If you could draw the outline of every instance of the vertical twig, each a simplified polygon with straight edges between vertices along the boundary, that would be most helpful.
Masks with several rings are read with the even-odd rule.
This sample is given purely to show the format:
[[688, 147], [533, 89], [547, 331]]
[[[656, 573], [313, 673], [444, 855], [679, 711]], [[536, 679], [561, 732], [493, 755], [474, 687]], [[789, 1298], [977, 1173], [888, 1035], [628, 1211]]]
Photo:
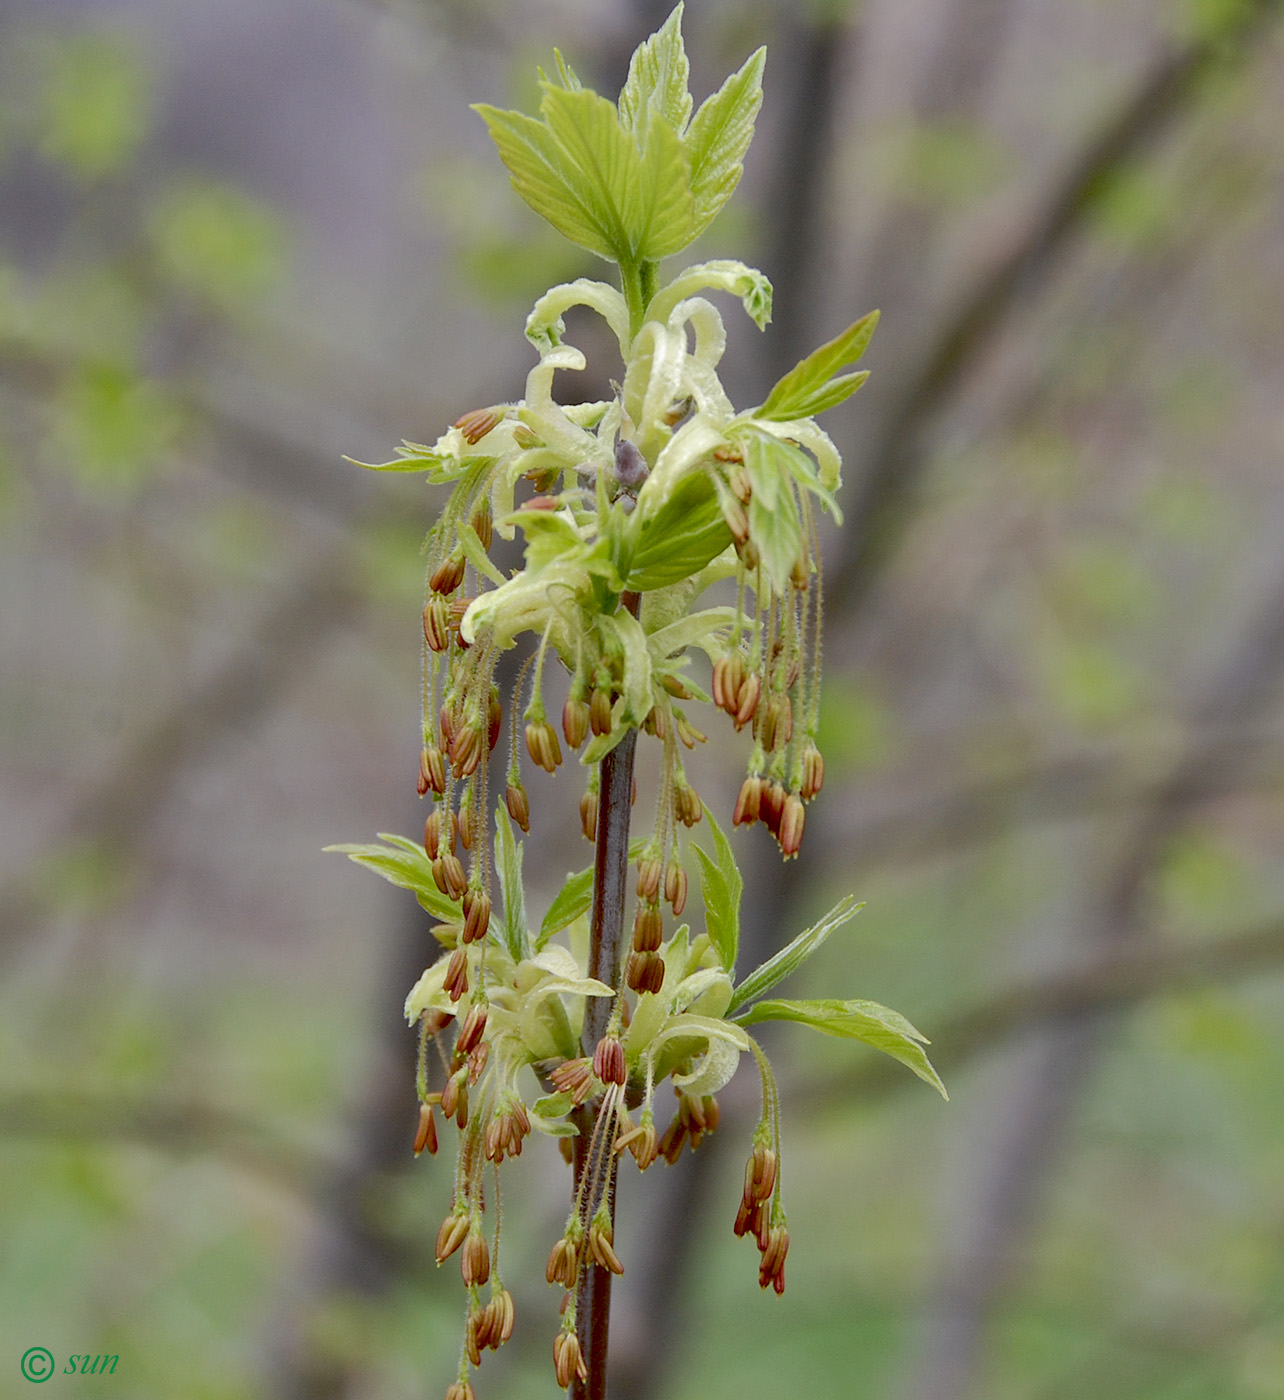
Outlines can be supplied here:
[[[590, 938], [589, 975], [612, 987], [619, 986], [623, 937], [636, 730], [630, 730], [602, 762]], [[587, 1381], [572, 1380], [571, 1400], [605, 1400], [611, 1280], [611, 1271], [591, 1262], [582, 1270], [577, 1295], [577, 1334], [587, 1371]], [[590, 1148], [600, 1106], [585, 1107], [575, 1116], [579, 1134], [574, 1143], [574, 1179], [576, 1191], [590, 1164]], [[590, 1056], [607, 1027], [613, 1002], [605, 997], [588, 997], [582, 1041], [584, 1052]], [[614, 1223], [616, 1160], [613, 1144], [607, 1142], [600, 1149], [607, 1154], [608, 1166], [604, 1191], [608, 1211]], [[625, 592], [621, 604], [636, 617], [640, 604], [640, 594]], [[584, 1207], [590, 1219], [596, 1203], [586, 1200]]]

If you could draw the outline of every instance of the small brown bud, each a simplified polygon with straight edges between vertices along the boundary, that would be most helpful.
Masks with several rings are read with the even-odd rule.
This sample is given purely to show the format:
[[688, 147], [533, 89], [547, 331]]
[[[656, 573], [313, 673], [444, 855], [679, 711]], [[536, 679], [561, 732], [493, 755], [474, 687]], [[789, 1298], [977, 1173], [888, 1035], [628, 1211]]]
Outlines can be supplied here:
[[503, 419], [504, 411], [503, 406], [471, 410], [456, 420], [453, 426], [461, 430], [465, 440], [470, 446], [474, 445], [494, 429]]
[[595, 686], [590, 697], [589, 708], [590, 726], [594, 735], [604, 735], [610, 733], [612, 721], [612, 700], [610, 688]]
[[435, 1155], [438, 1149], [438, 1141], [433, 1108], [431, 1104], [421, 1102], [419, 1108], [419, 1119], [413, 1147], [415, 1156], [419, 1156], [426, 1150], [431, 1155]]
[[590, 727], [590, 706], [582, 699], [568, 698], [563, 707], [562, 718], [563, 733], [570, 748], [575, 751], [586, 741]]
[[483, 1285], [488, 1281], [490, 1274], [490, 1252], [486, 1241], [479, 1231], [469, 1231], [463, 1245], [461, 1257], [461, 1270], [465, 1284], [470, 1287]]
[[637, 906], [632, 936], [632, 948], [639, 953], [655, 952], [661, 945], [663, 932], [662, 917], [657, 902]]
[[679, 860], [675, 857], [669, 863], [665, 876], [665, 897], [672, 907], [674, 918], [680, 916], [686, 903], [688, 891], [688, 879], [685, 869]]
[[787, 696], [782, 694], [775, 694], [769, 702], [763, 724], [762, 743], [764, 748], [769, 752], [785, 749], [790, 741], [793, 729], [792, 707]]
[[760, 818], [774, 836], [778, 835], [787, 795], [782, 785], [773, 780], [765, 783], [761, 792], [760, 807]]
[[570, 1330], [561, 1330], [555, 1340], [554, 1347], [555, 1374], [559, 1385], [564, 1389], [569, 1388], [573, 1379], [577, 1378], [582, 1383], [587, 1381], [588, 1373], [583, 1359], [579, 1342], [574, 1332]]
[[439, 1230], [436, 1242], [436, 1259], [439, 1264], [459, 1249], [468, 1233], [469, 1220], [466, 1212], [461, 1213], [457, 1211], [446, 1217]]
[[497, 689], [493, 686], [488, 700], [487, 719], [487, 732], [488, 752], [493, 751], [499, 739], [502, 727], [502, 708]]
[[562, 760], [560, 746], [555, 732], [546, 721], [528, 722], [525, 728], [525, 736], [528, 750], [533, 761], [548, 772], [553, 773]]
[[739, 708], [739, 695], [744, 679], [744, 666], [742, 653], [737, 648], [721, 657], [714, 667], [713, 676], [714, 699], [719, 706], [734, 716]]
[[455, 551], [442, 560], [433, 571], [429, 580], [429, 586], [432, 592], [441, 595], [448, 595], [457, 589], [463, 578], [465, 570], [465, 561], [462, 551]]
[[653, 900], [658, 892], [663, 871], [662, 863], [657, 855], [644, 853], [638, 860], [637, 896], [641, 900]]
[[756, 672], [746, 677], [739, 690], [737, 707], [734, 716], [736, 729], [741, 729], [752, 720], [757, 710], [761, 688], [761, 678]]
[[482, 738], [480, 730], [470, 724], [456, 729], [450, 749], [451, 764], [457, 777], [466, 778], [477, 769], [482, 754]]
[[618, 1275], [622, 1275], [624, 1271], [623, 1266], [613, 1248], [613, 1229], [608, 1218], [604, 1215], [595, 1218], [588, 1233], [587, 1240], [588, 1253], [595, 1263]]
[[764, 784], [760, 777], [751, 775], [746, 777], [740, 788], [733, 816], [733, 825], [750, 825], [758, 820]]
[[484, 938], [488, 930], [492, 907], [490, 898], [481, 890], [470, 888], [463, 897], [463, 910], [465, 918], [463, 937], [465, 943], [475, 942]]
[[423, 625], [425, 640], [431, 650], [439, 653], [448, 650], [451, 641], [448, 606], [440, 594], [433, 594], [425, 606], [423, 613]]
[[663, 959], [655, 952], [633, 952], [628, 959], [627, 970], [627, 986], [638, 992], [658, 992], [663, 985], [665, 966]]
[[449, 753], [452, 746], [458, 726], [456, 714], [450, 705], [443, 704], [439, 711], [438, 722], [438, 730], [442, 749]]
[[593, 1073], [605, 1084], [624, 1085], [627, 1075], [624, 1050], [620, 1040], [615, 1035], [607, 1035], [600, 1040], [595, 1048], [593, 1059]]
[[666, 673], [661, 676], [661, 683], [664, 689], [669, 695], [679, 699], [689, 700], [694, 698], [694, 692], [676, 675]]
[[467, 1107], [468, 1101], [466, 1073], [462, 1069], [449, 1077], [441, 1094], [441, 1106], [445, 1119], [455, 1118], [458, 1126], [462, 1128], [467, 1123]]
[[582, 831], [586, 839], [590, 842], [596, 842], [599, 801], [598, 794], [591, 790], [586, 790], [580, 800], [579, 807], [581, 819]]
[[783, 1225], [777, 1225], [770, 1228], [760, 1262], [759, 1281], [760, 1287], [765, 1288], [772, 1286], [778, 1295], [783, 1294], [785, 1287], [784, 1267], [789, 1244], [789, 1233]]
[[455, 1048], [459, 1054], [467, 1055], [480, 1043], [484, 1034], [488, 1017], [487, 1006], [482, 1003], [474, 1003], [469, 1010], [458, 1037]]
[[694, 788], [684, 783], [675, 787], [674, 798], [675, 817], [688, 827], [694, 826], [702, 819], [703, 807], [700, 799]]
[[779, 838], [780, 847], [786, 858], [796, 856], [801, 845], [805, 820], [805, 810], [800, 796], [796, 793], [791, 793], [786, 799], [780, 823]]
[[524, 833], [529, 831], [529, 805], [526, 792], [523, 785], [519, 783], [509, 783], [506, 788], [505, 801], [509, 815]]
[[436, 861], [440, 836], [441, 818], [439, 811], [433, 811], [426, 820], [425, 825], [423, 842], [426, 855], [430, 861]]
[[742, 1198], [745, 1205], [752, 1208], [769, 1199], [774, 1189], [777, 1172], [777, 1160], [775, 1151], [764, 1143], [756, 1143], [752, 1153], [746, 1164], [744, 1185]]
[[820, 793], [823, 787], [825, 772], [824, 757], [815, 745], [810, 740], [803, 754], [804, 774], [801, 795], [804, 801], [809, 801]]
[[597, 1086], [592, 1070], [591, 1062], [586, 1056], [565, 1061], [550, 1073], [549, 1078], [558, 1090], [571, 1093], [575, 1103], [578, 1107], [593, 1093]]
[[469, 989], [466, 949], [461, 947], [455, 949], [450, 959], [444, 981], [444, 989], [453, 1002], [457, 1002]]

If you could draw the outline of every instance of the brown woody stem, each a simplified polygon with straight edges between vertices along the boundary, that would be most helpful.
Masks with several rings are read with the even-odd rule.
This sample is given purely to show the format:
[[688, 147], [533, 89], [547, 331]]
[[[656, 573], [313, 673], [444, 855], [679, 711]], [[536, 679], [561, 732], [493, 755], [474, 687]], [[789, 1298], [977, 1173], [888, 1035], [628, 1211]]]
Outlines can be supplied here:
[[[636, 730], [631, 730], [602, 761], [590, 936], [589, 975], [612, 987], [619, 987], [623, 937]], [[572, 1380], [571, 1400], [605, 1400], [611, 1280], [612, 1272], [590, 1261], [580, 1273], [576, 1304], [577, 1334], [587, 1371], [587, 1381]], [[590, 1171], [590, 1148], [601, 1102], [578, 1110], [575, 1120], [580, 1133], [574, 1141], [574, 1179], [577, 1192], [585, 1172]], [[612, 1007], [612, 998], [588, 997], [581, 1047], [589, 1056], [606, 1030]], [[608, 1161], [604, 1195], [612, 1223], [614, 1219], [616, 1159], [613, 1142], [602, 1146]], [[636, 617], [640, 604], [640, 595], [626, 591], [620, 603]], [[585, 1197], [586, 1231], [596, 1204]]]

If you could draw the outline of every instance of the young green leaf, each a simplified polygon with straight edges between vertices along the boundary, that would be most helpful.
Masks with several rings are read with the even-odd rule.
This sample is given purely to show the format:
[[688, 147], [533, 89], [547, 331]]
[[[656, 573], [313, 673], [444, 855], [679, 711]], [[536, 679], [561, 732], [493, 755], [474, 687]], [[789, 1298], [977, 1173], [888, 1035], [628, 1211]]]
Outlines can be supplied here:
[[743, 891], [743, 881], [729, 841], [711, 813], [706, 810], [705, 815], [713, 834], [716, 860], [699, 846], [692, 844], [700, 864], [701, 886], [706, 918], [706, 928], [710, 941], [727, 973], [733, 973], [738, 950], [740, 902]]
[[857, 321], [840, 335], [811, 353], [778, 381], [755, 416], [761, 419], [780, 421], [811, 417], [843, 401], [858, 389], [868, 377], [868, 371], [840, 376], [839, 371], [861, 357], [877, 325], [880, 312], [874, 311]]
[[691, 189], [695, 199], [695, 233], [703, 231], [734, 192], [743, 171], [742, 161], [753, 135], [754, 121], [762, 99], [762, 75], [766, 50], [760, 47], [697, 111], [683, 142], [689, 165]]
[[850, 895], [843, 898], [832, 910], [813, 926], [797, 936], [786, 946], [757, 968], [736, 987], [728, 1014], [760, 997], [797, 969], [827, 938], [833, 931], [852, 918], [864, 905]]
[[504, 946], [515, 963], [531, 956], [530, 941], [527, 929], [522, 874], [522, 844], [515, 840], [509, 818], [503, 805], [496, 808], [497, 856], [498, 875], [503, 904], [503, 915], [500, 927], [500, 936]]
[[344, 844], [325, 847], [325, 851], [345, 854], [356, 863], [374, 871], [396, 886], [412, 890], [425, 910], [443, 922], [454, 922], [460, 919], [460, 907], [437, 888], [432, 873], [432, 868], [423, 847], [405, 837], [379, 832], [380, 840], [389, 844]]
[[768, 1020], [787, 1020], [799, 1022], [829, 1035], [859, 1040], [897, 1059], [948, 1099], [944, 1086], [922, 1048], [928, 1041], [908, 1020], [895, 1011], [872, 1001], [823, 999], [819, 1000], [765, 1000], [757, 1003], [737, 1021], [745, 1026]]
[[639, 213], [633, 248], [633, 257], [639, 261], [657, 261], [686, 247], [695, 236], [695, 205], [686, 158], [678, 135], [656, 108], [651, 107], [643, 132]]
[[626, 130], [635, 133], [645, 129], [647, 108], [653, 107], [672, 131], [679, 135], [685, 130], [693, 105], [688, 89], [689, 67], [680, 28], [684, 6], [679, 3], [663, 26], [634, 52], [627, 77], [618, 102], [621, 121]]
[[[569, 875], [545, 915], [536, 942], [536, 951], [542, 950], [552, 937], [589, 912], [591, 906], [594, 869], [590, 867]], [[630, 842], [629, 857], [631, 861], [638, 859], [647, 838], [636, 838]]]
[[787, 595], [791, 574], [804, 549], [803, 529], [796, 498], [792, 489], [786, 486], [778, 492], [774, 505], [767, 505], [756, 491], [751, 498], [749, 508], [749, 531], [773, 588], [778, 594]]

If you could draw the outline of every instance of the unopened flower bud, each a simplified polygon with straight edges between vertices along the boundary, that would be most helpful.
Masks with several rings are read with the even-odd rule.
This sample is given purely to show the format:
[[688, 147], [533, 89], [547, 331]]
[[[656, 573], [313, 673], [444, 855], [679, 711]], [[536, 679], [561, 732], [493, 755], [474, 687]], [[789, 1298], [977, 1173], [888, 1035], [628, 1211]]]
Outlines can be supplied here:
[[426, 643], [431, 650], [438, 653], [446, 651], [450, 647], [449, 613], [448, 607], [442, 595], [434, 593], [429, 599], [423, 610], [423, 628]]
[[596, 842], [599, 800], [598, 794], [590, 789], [582, 794], [579, 805], [581, 819], [582, 831], [586, 839], [591, 842]]
[[596, 685], [590, 695], [589, 707], [590, 727], [594, 735], [604, 735], [610, 733], [612, 722], [612, 700], [610, 688]]
[[458, 1037], [455, 1048], [459, 1054], [466, 1055], [478, 1045], [483, 1037], [488, 1017], [487, 1006], [482, 1003], [474, 1003], [469, 1010]]
[[796, 793], [791, 793], [786, 799], [780, 823], [779, 842], [782, 851], [787, 858], [796, 856], [801, 845], [805, 820], [805, 809], [800, 796]]
[[620, 485], [633, 491], [647, 479], [649, 471], [645, 458], [633, 442], [622, 437], [616, 442], [615, 453], [615, 476]]
[[438, 1149], [438, 1141], [433, 1108], [431, 1104], [421, 1102], [419, 1108], [419, 1120], [413, 1146], [415, 1157], [419, 1156], [426, 1150], [431, 1155], [435, 1155]]
[[639, 905], [636, 911], [632, 937], [632, 946], [635, 951], [641, 953], [653, 952], [660, 947], [662, 940], [662, 917], [657, 902], [643, 905]]
[[491, 899], [482, 891], [471, 887], [465, 894], [463, 900], [463, 910], [465, 918], [463, 937], [465, 943], [475, 942], [484, 938], [488, 929], [491, 915]]
[[429, 585], [432, 592], [442, 595], [447, 595], [455, 591], [463, 579], [465, 568], [465, 561], [462, 551], [454, 551], [436, 567], [430, 576]]
[[688, 891], [688, 879], [685, 869], [679, 860], [675, 857], [669, 863], [665, 875], [665, 897], [672, 907], [674, 918], [680, 916], [686, 903]]
[[529, 832], [529, 822], [530, 818], [528, 798], [523, 785], [519, 782], [507, 784], [505, 799], [506, 806], [510, 816], [523, 832]]
[[582, 699], [568, 698], [563, 707], [562, 718], [563, 733], [570, 748], [575, 751], [586, 741], [590, 727], [590, 706]]
[[607, 1035], [600, 1040], [595, 1049], [593, 1060], [593, 1072], [605, 1084], [624, 1084], [627, 1076], [625, 1056], [622, 1044], [617, 1036]]
[[533, 761], [548, 772], [553, 773], [562, 760], [560, 746], [555, 732], [546, 721], [528, 722], [525, 728], [525, 736], [528, 750]]

